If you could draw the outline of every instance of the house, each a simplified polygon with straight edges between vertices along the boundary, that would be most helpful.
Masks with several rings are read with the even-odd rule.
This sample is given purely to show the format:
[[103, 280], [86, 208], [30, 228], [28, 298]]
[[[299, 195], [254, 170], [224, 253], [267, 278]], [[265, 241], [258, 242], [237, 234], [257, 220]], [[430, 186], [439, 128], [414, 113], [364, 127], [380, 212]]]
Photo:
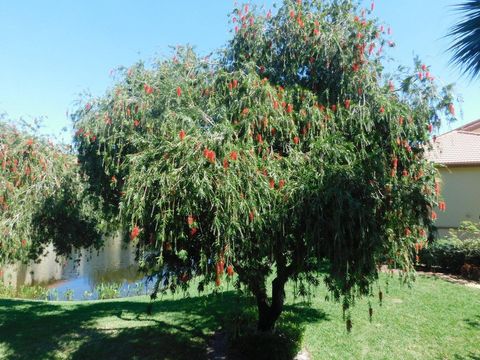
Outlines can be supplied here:
[[440, 236], [447, 234], [449, 229], [458, 227], [461, 221], [469, 221], [480, 222], [480, 119], [438, 136], [433, 143], [433, 150], [428, 153], [429, 159], [435, 162], [440, 173], [440, 183], [441, 195], [446, 203], [446, 212], [435, 211], [439, 214], [436, 223]]

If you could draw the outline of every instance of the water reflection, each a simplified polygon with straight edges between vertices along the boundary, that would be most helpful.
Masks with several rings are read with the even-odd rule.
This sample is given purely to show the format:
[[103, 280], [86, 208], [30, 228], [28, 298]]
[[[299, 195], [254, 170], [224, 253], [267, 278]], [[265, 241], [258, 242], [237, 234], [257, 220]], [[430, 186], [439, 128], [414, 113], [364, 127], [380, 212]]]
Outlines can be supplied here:
[[[89, 249], [79, 249], [72, 252], [70, 258], [62, 257], [56, 258], [52, 245], [47, 249], [47, 253], [39, 263], [23, 264], [18, 264], [6, 267], [3, 272], [3, 283], [17, 288], [27, 285], [42, 285], [52, 290], [57, 289], [58, 292], [50, 291], [58, 294], [58, 299], [63, 299], [66, 291], [73, 290], [72, 299], [77, 300], [88, 298], [96, 298], [97, 294], [95, 290], [98, 285], [108, 283], [120, 284], [119, 292], [123, 295], [129, 295], [134, 288], [134, 294], [138, 294], [142, 286], [135, 283], [142, 279], [143, 275], [138, 273], [135, 258], [135, 247], [130, 243], [125, 243], [119, 235], [105, 241], [104, 247], [98, 251]], [[141, 293], [146, 293], [144, 288]]]

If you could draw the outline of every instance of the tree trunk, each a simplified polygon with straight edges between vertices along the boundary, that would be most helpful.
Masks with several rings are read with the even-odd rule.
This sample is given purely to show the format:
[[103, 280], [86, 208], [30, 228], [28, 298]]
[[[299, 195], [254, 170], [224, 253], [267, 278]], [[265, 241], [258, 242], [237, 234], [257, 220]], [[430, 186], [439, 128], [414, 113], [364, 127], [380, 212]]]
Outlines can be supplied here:
[[286, 281], [282, 278], [278, 277], [272, 282], [272, 300], [270, 305], [268, 301], [265, 289], [257, 289], [256, 295], [259, 318], [258, 319], [258, 330], [262, 332], [272, 332], [279, 317], [282, 311], [285, 297], [284, 286]]

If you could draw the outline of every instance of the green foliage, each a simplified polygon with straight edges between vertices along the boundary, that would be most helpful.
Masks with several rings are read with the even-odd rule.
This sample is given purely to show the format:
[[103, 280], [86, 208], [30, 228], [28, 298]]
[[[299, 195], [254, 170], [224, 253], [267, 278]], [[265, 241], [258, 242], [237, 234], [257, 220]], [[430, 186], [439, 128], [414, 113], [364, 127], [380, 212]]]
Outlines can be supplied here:
[[0, 282], [0, 298], [8, 299], [9, 298], [34, 299], [35, 300], [46, 300], [49, 294], [49, 290], [42, 286], [36, 285], [33, 286], [29, 285], [23, 285], [17, 288], [10, 285], [6, 285]]
[[107, 299], [111, 299], [118, 298], [120, 294], [120, 284], [114, 283], [101, 283], [95, 287], [95, 291], [96, 291], [98, 295], [98, 299], [102, 300]]
[[278, 289], [272, 296], [282, 302], [283, 286], [290, 277], [300, 282], [314, 281], [321, 264], [327, 263], [328, 273], [325, 279], [330, 291], [348, 307], [357, 295], [372, 293], [371, 283], [378, 278], [377, 266], [385, 259], [409, 278], [414, 264], [410, 255], [418, 241], [426, 241], [426, 235], [432, 227], [432, 209], [439, 200], [435, 185], [436, 169], [424, 157], [430, 145], [429, 130], [440, 125], [441, 119], [453, 120], [451, 87], [438, 89], [426, 66], [417, 60], [413, 69], [399, 68], [398, 78], [390, 78], [384, 71], [383, 47], [393, 44], [374, 18], [348, 1], [296, 1], [286, 0], [276, 14], [263, 13], [244, 5], [233, 10], [234, 36], [225, 49], [212, 59], [199, 59], [192, 49], [179, 47], [172, 59], [160, 60], [150, 69], [140, 63], [122, 71], [113, 88], [102, 97], [91, 99], [73, 115], [76, 131], [75, 143], [83, 172], [89, 177], [91, 191], [99, 196], [105, 218], [124, 227], [139, 247], [142, 268], [159, 275], [173, 291], [198, 275], [204, 276], [199, 289], [211, 281], [221, 288], [228, 269], [238, 272], [239, 284], [246, 284], [262, 303], [267, 299], [265, 283], [274, 268]]
[[24, 125], [19, 128], [0, 119], [0, 234], [0, 265], [20, 261], [35, 260], [42, 254], [49, 243], [53, 242], [57, 254], [68, 254], [73, 246], [100, 245], [100, 238], [95, 213], [91, 204], [91, 197], [84, 192], [83, 179], [77, 171], [76, 159], [68, 147], [56, 145], [44, 138], [32, 135], [39, 129], [34, 127], [30, 128]]
[[461, 3], [456, 5], [455, 10], [461, 13], [462, 19], [451, 28], [448, 36], [452, 39], [452, 44], [449, 49], [452, 53], [452, 58], [451, 62], [461, 68], [463, 74], [467, 74], [473, 78], [477, 78], [480, 73], [480, 48], [479, 44], [480, 32], [480, 0], [466, 0]]
[[461, 268], [465, 263], [478, 266], [480, 265], [480, 224], [476, 224], [472, 222], [462, 222], [458, 229], [451, 230], [449, 236], [435, 241], [429, 245], [420, 252], [420, 256], [421, 262], [426, 264], [429, 267], [435, 266], [457, 273], [461, 272]]

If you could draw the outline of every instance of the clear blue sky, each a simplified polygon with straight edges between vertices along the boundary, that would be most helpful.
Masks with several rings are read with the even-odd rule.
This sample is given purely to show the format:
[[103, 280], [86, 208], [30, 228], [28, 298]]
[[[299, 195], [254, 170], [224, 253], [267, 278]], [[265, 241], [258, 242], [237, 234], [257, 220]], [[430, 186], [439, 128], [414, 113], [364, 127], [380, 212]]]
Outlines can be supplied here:
[[[69, 123], [66, 113], [81, 92], [87, 91], [100, 96], [112, 83], [110, 70], [120, 65], [128, 66], [140, 59], [148, 61], [157, 55], [164, 56], [170, 55], [169, 45], [188, 44], [194, 45], [201, 54], [206, 54], [222, 46], [230, 36], [227, 14], [233, 9], [233, 0], [193, 0], [171, 1], [145, 0], [62, 0], [5, 0], [0, 2], [0, 113], [7, 113], [10, 118], [45, 116], [46, 132], [57, 132]], [[427, 64], [432, 66], [432, 74], [445, 83], [455, 82], [458, 93], [464, 98], [463, 114], [456, 126], [480, 118], [480, 80], [469, 82], [466, 78], [459, 78], [459, 72], [448, 66], [449, 55], [445, 53], [449, 42], [442, 38], [457, 18], [451, 6], [465, 0], [376, 0], [375, 14], [386, 24], [391, 26], [397, 47], [389, 52], [400, 63], [411, 65], [414, 54], [418, 54]], [[255, 4], [271, 7], [274, 0], [254, 0]], [[370, 0], [365, 0], [365, 5], [370, 7]]]

